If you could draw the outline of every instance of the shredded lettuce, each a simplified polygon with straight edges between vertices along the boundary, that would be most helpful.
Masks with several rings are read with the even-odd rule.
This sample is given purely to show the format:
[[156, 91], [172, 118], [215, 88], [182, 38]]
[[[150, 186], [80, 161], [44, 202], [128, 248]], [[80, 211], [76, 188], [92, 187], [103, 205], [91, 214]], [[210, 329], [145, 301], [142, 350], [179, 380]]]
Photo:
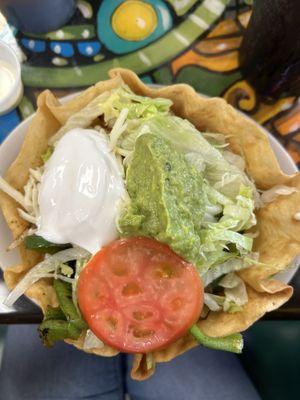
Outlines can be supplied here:
[[43, 278], [47, 278], [51, 277], [58, 278], [67, 282], [72, 282], [72, 279], [64, 275], [57, 272], [57, 268], [62, 264], [74, 260], [90, 257], [90, 253], [83, 249], [78, 247], [74, 248], [66, 249], [46, 258], [31, 269], [27, 273], [10, 293], [3, 303], [7, 306], [10, 307], [25, 293], [27, 289], [31, 287], [34, 283]]
[[205, 272], [214, 265], [219, 264], [232, 257], [237, 255], [242, 256], [251, 251], [252, 247], [253, 239], [232, 230], [236, 226], [229, 220], [220, 222], [208, 224], [207, 228], [202, 229], [201, 234], [201, 238], [200, 253], [203, 257], [201, 272]]
[[[125, 157], [124, 164], [125, 166], [132, 151], [128, 151], [128, 148], [133, 149], [136, 138], [135, 133], [133, 136], [131, 132], [136, 132], [139, 127], [147, 120], [157, 115], [166, 115], [169, 111], [172, 104], [170, 100], [162, 98], [152, 98], [136, 95], [131, 90], [127, 85], [123, 85], [111, 91], [109, 96], [105, 98], [101, 105], [101, 115], [103, 115], [105, 123], [112, 128], [110, 135], [110, 141], [111, 149], [115, 151], [119, 155]], [[120, 139], [126, 137], [130, 144], [120, 146]]]
[[145, 120], [152, 117], [157, 114], [164, 114], [168, 113], [172, 103], [169, 99], [159, 98], [152, 99], [147, 97], [139, 96], [133, 93], [127, 85], [121, 85], [121, 86], [110, 91], [105, 91], [95, 98], [88, 104], [78, 112], [71, 115], [67, 121], [49, 141], [49, 145], [53, 146], [62, 138], [65, 133], [74, 128], [86, 128], [92, 125], [92, 124], [98, 117], [103, 116], [104, 120], [108, 127], [112, 127], [123, 109], [128, 109], [128, 120], [136, 121], [134, 123], [139, 125]]
[[128, 119], [147, 119], [152, 117], [158, 114], [167, 114], [169, 111], [172, 103], [169, 99], [161, 98], [152, 98], [141, 96], [134, 94], [131, 90], [126, 84], [116, 90], [117, 97], [112, 106], [120, 112], [124, 108], [129, 108]]
[[225, 298], [224, 300], [224, 296], [209, 293], [205, 293], [204, 296], [204, 303], [209, 309], [210, 310], [216, 312], [222, 310], [222, 308]]
[[203, 132], [202, 134], [205, 139], [213, 146], [219, 149], [223, 149], [229, 146], [229, 144], [230, 143], [226, 142], [226, 136], [222, 134], [217, 133]]
[[109, 96], [105, 99], [101, 105], [101, 111], [104, 117], [105, 123], [109, 126], [113, 126], [115, 122], [124, 109], [128, 111], [126, 116], [127, 122], [126, 131], [127, 135], [141, 125], [146, 120], [158, 114], [164, 115], [168, 113], [172, 103], [170, 100], [162, 98], [156, 98], [154, 99], [137, 95], [133, 93], [127, 85], [123, 85], [111, 91]]
[[78, 304], [77, 289], [78, 279], [81, 272], [87, 263], [89, 259], [89, 257], [85, 257], [83, 258], [77, 258], [76, 260], [75, 267], [75, 271], [74, 278], [72, 282], [72, 299], [73, 303], [76, 308], [80, 316], [81, 314]]
[[202, 244], [200, 250], [203, 252], [208, 251], [217, 251], [220, 246], [225, 249], [227, 244], [231, 243], [235, 245], [237, 250], [242, 254], [246, 252], [250, 252], [252, 248], [253, 239], [242, 234], [232, 230], [236, 228], [235, 221], [229, 220], [221, 221], [215, 223], [209, 224], [207, 229], [202, 229], [201, 234]]
[[240, 277], [233, 272], [231, 272], [223, 277], [218, 284], [224, 288], [224, 294], [225, 298], [223, 306], [223, 310], [226, 312], [233, 312], [240, 311], [242, 306], [248, 302], [248, 297], [245, 283]]
[[230, 221], [235, 224], [234, 230], [239, 231], [245, 230], [250, 228], [256, 224], [256, 217], [254, 213], [254, 202], [252, 192], [252, 188], [248, 186], [248, 187], [242, 184], [240, 187], [239, 193], [236, 197], [236, 202], [233, 204], [225, 204], [223, 211], [223, 215], [219, 222]]
[[65, 277], [71, 278], [73, 274], [74, 273], [73, 268], [66, 264], [63, 263], [59, 265], [59, 269], [62, 275], [67, 276]]
[[224, 294], [204, 293], [204, 304], [212, 311], [223, 311], [231, 313], [241, 311], [243, 306], [247, 303], [248, 297], [246, 287], [244, 281], [240, 278], [233, 272], [225, 275], [218, 283], [218, 287], [224, 288]]
[[220, 311], [222, 310], [226, 312], [233, 313], [241, 311], [243, 306], [248, 302], [248, 297], [245, 282], [233, 272], [226, 275], [218, 282], [218, 286], [224, 288], [224, 294], [204, 293], [204, 304], [212, 311]]
[[[248, 258], [236, 257], [236, 254], [232, 253], [232, 257], [222, 263], [215, 265], [203, 274], [202, 273], [201, 277], [204, 287], [208, 286], [210, 284], [220, 277], [229, 273], [230, 272], [238, 271], [239, 270], [250, 267], [251, 264], [255, 263], [255, 261], [251, 259], [251, 255]], [[229, 252], [224, 254], [230, 254]]]
[[245, 160], [240, 156], [230, 151], [226, 150], [225, 149], [222, 153], [223, 157], [231, 164], [235, 165], [239, 170], [243, 172], [245, 169]]
[[276, 185], [270, 189], [263, 192], [261, 196], [261, 200], [264, 205], [273, 201], [279, 196], [287, 196], [298, 191], [296, 187], [292, 187], [283, 185]]
[[116, 146], [119, 138], [127, 128], [126, 120], [128, 116], [128, 112], [129, 112], [128, 108], [123, 108], [125, 109], [122, 109], [114, 124], [109, 136], [110, 136], [110, 145], [113, 150]]
[[94, 334], [89, 328], [86, 333], [83, 345], [83, 350], [89, 350], [95, 348], [102, 348], [104, 347], [104, 343], [97, 337]]
[[54, 149], [52, 146], [48, 146], [46, 151], [41, 155], [42, 160], [44, 164], [50, 159], [53, 153]]

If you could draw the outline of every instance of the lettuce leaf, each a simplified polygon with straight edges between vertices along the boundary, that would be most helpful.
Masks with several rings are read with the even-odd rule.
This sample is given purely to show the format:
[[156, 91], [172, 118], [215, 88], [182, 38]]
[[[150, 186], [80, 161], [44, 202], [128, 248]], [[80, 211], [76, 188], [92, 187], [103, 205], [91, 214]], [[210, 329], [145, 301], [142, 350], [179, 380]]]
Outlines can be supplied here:
[[119, 115], [123, 109], [128, 109], [128, 120], [138, 120], [139, 125], [145, 120], [160, 114], [164, 115], [168, 113], [172, 103], [169, 99], [159, 98], [152, 98], [140, 96], [133, 93], [127, 85], [123, 85], [118, 88], [113, 90], [108, 98], [103, 103], [101, 106], [103, 112], [105, 123], [111, 124]]
[[243, 280], [233, 272], [231, 272], [223, 277], [219, 283], [219, 287], [220, 286], [224, 288], [224, 292], [225, 300], [223, 306], [223, 310], [226, 312], [233, 312], [240, 311], [240, 307], [241, 307], [247, 303], [248, 297], [247, 293], [246, 286]]
[[215, 265], [203, 274], [202, 273], [201, 277], [204, 287], [208, 286], [210, 284], [222, 276], [232, 272], [247, 268], [251, 265], [251, 261], [244, 258], [238, 257], [233, 253], [224, 253], [228, 254], [233, 256], [220, 264]]
[[256, 217], [254, 213], [254, 203], [252, 191], [252, 188], [248, 186], [248, 187], [242, 184], [240, 187], [239, 193], [236, 198], [236, 203], [232, 204], [225, 204], [223, 211], [223, 216], [220, 220], [221, 222], [226, 221], [231, 221], [235, 226], [233, 229], [237, 231], [244, 230], [248, 229], [256, 224]]
[[242, 307], [247, 303], [248, 297], [245, 282], [233, 272], [227, 274], [218, 282], [218, 286], [224, 288], [224, 295], [208, 293], [204, 293], [204, 302], [207, 307], [212, 311], [223, 311], [231, 313], [241, 311]]

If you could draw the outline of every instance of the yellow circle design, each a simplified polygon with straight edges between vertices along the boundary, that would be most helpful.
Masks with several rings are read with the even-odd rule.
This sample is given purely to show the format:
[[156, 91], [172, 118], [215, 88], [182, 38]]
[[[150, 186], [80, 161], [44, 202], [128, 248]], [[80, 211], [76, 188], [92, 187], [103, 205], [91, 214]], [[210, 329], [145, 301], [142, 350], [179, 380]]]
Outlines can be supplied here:
[[149, 4], [139, 0], [127, 0], [122, 3], [115, 11], [112, 17], [112, 27], [116, 34], [120, 37], [125, 40], [132, 41], [138, 41], [142, 40], [146, 38], [153, 32], [157, 25], [157, 15], [153, 7]]

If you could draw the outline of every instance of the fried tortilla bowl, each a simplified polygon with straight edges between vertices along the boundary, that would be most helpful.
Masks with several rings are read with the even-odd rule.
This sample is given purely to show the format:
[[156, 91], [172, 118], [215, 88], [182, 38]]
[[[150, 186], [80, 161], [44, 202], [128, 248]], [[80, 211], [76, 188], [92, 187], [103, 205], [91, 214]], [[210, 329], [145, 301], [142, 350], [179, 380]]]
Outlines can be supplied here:
[[[15, 189], [22, 190], [28, 179], [29, 169], [39, 167], [42, 163], [41, 155], [46, 151], [49, 139], [64, 125], [70, 116], [79, 111], [100, 94], [126, 83], [135, 93], [143, 96], [168, 98], [173, 102], [172, 111], [177, 115], [188, 120], [196, 126], [198, 130], [221, 133], [227, 136], [232, 151], [242, 156], [245, 160], [247, 173], [254, 181], [258, 189], [269, 189], [276, 185], [285, 185], [299, 189], [287, 196], [280, 196], [257, 211], [259, 236], [254, 239], [254, 250], [260, 254], [260, 261], [269, 266], [255, 265], [238, 273], [246, 284], [249, 300], [242, 311], [232, 314], [224, 312], [210, 312], [206, 318], [197, 323], [204, 333], [213, 337], [220, 337], [245, 330], [266, 313], [278, 308], [290, 298], [293, 291], [292, 287], [272, 278], [277, 273], [286, 268], [300, 252], [300, 223], [293, 217], [299, 211], [300, 199], [300, 173], [288, 177], [283, 173], [270, 146], [268, 138], [263, 129], [233, 108], [220, 98], [204, 98], [197, 94], [190, 86], [182, 84], [155, 89], [145, 86], [133, 72], [123, 69], [114, 69], [110, 71], [111, 79], [98, 83], [63, 105], [48, 89], [38, 97], [38, 110], [30, 125], [20, 152], [16, 159], [8, 170], [5, 178]], [[147, 369], [145, 354], [135, 355], [132, 371], [132, 378], [140, 380], [146, 379], [154, 373], [155, 363], [168, 361], [197, 345], [196, 341], [189, 333], [165, 349], [153, 352], [153, 365], [151, 369]], [[27, 271], [44, 257], [36, 252], [27, 250], [21, 245], [19, 246], [22, 264], [6, 269], [4, 274], [5, 282], [10, 289], [14, 288]], [[17, 211], [17, 203], [1, 191], [0, 200], [3, 213], [14, 239], [18, 238], [28, 227], [28, 223], [21, 218]], [[57, 306], [57, 301], [51, 280], [42, 279], [27, 290], [26, 295], [37, 302], [44, 311], [48, 305]], [[103, 356], [114, 356], [119, 352], [105, 344], [102, 348], [94, 348], [88, 351]], [[65, 340], [78, 348], [83, 349], [84, 333], [77, 341]]]

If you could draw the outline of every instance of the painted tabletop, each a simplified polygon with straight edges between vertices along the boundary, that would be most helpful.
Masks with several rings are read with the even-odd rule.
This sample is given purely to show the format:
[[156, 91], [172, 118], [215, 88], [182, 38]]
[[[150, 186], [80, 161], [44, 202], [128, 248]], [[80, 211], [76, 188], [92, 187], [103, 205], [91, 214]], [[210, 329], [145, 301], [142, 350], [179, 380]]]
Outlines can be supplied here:
[[18, 44], [26, 59], [23, 63], [23, 80], [25, 87], [24, 97], [18, 108], [7, 115], [0, 117], [0, 141], [2, 141], [12, 128], [34, 111], [37, 94], [45, 88], [51, 88], [59, 96], [81, 89], [107, 77], [107, 72], [111, 67], [121, 66], [133, 69], [148, 83], [168, 84], [182, 82], [190, 84], [199, 92], [212, 96], [222, 96], [231, 104], [248, 114], [263, 125], [283, 143], [297, 164], [300, 165], [300, 105], [296, 97], [290, 96], [267, 102], [261, 99], [243, 77], [239, 68], [238, 54], [240, 45], [251, 14], [251, 1], [247, 0], [146, 0], [142, 2], [133, 0], [79, 0], [76, 12], [68, 24], [56, 31], [45, 34], [35, 35], [24, 32], [14, 31]]
[[[125, 67], [135, 70], [146, 83], [169, 84], [185, 82], [193, 86], [197, 91], [210, 96], [221, 96], [238, 109], [246, 113], [268, 129], [286, 148], [298, 166], [300, 166], [300, 106], [299, 99], [293, 96], [284, 96], [276, 100], [263, 100], [243, 77], [239, 67], [239, 48], [251, 15], [251, 0], [142, 0], [78, 0], [76, 12], [67, 25], [55, 31], [44, 34], [32, 34], [18, 31], [11, 27], [19, 48], [19, 54], [22, 59], [22, 77], [24, 85], [24, 96], [18, 107], [9, 113], [0, 117], [0, 143], [19, 122], [35, 111], [37, 95], [46, 88], [50, 88], [60, 97], [82, 89], [102, 79], [106, 79], [108, 70], [114, 67]], [[286, 308], [294, 318], [300, 318], [300, 279], [299, 272], [294, 280], [299, 289], [299, 295]], [[284, 316], [280, 310], [280, 318]]]

